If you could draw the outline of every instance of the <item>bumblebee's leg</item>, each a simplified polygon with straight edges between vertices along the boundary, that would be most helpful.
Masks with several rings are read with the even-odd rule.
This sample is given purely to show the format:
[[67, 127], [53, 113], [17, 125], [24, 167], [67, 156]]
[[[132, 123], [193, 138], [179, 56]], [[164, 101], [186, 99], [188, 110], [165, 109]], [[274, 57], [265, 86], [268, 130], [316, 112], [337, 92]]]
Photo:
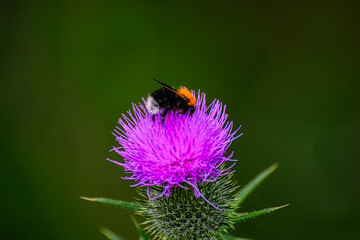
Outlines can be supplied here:
[[161, 113], [162, 120], [162, 124], [164, 124], [165, 117], [169, 111], [170, 109], [171, 108], [166, 108], [162, 114]]
[[192, 116], [195, 110], [194, 106], [193, 108], [192, 106], [190, 109], [190, 116]]
[[155, 122], [155, 114], [153, 114], [152, 117], [153, 122]]

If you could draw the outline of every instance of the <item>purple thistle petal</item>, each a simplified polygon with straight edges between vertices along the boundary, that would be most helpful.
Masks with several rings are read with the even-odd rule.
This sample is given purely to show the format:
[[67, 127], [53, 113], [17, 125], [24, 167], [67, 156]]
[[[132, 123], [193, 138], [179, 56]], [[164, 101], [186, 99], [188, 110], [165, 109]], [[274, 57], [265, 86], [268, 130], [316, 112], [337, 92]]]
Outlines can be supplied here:
[[[108, 159], [110, 161], [124, 167], [126, 173], [133, 174], [125, 179], [131, 179], [137, 183], [132, 186], [148, 187], [148, 198], [155, 199], [163, 196], [170, 197], [172, 187], [188, 188], [181, 184], [185, 183], [191, 186], [196, 197], [201, 197], [207, 202], [219, 210], [202, 195], [197, 186], [206, 182], [216, 181], [218, 177], [228, 174], [237, 160], [231, 159], [232, 153], [226, 158], [225, 154], [232, 141], [241, 136], [241, 134], [236, 135], [240, 128], [232, 132], [233, 123], [226, 120], [228, 116], [225, 112], [226, 106], [216, 99], [207, 107], [205, 100], [206, 95], [198, 91], [197, 104], [194, 114], [180, 114], [172, 111], [167, 114], [163, 124], [159, 115], [153, 122], [153, 117], [145, 107], [145, 98], [142, 105], [132, 104], [133, 110], [122, 115], [118, 122], [121, 127], [116, 127], [113, 134], [121, 147], [114, 147], [109, 151], [114, 151], [125, 159], [123, 163]], [[149, 188], [154, 185], [160, 185], [164, 187], [164, 191], [159, 196], [151, 197]], [[224, 162], [234, 162], [225, 169], [219, 169]]]

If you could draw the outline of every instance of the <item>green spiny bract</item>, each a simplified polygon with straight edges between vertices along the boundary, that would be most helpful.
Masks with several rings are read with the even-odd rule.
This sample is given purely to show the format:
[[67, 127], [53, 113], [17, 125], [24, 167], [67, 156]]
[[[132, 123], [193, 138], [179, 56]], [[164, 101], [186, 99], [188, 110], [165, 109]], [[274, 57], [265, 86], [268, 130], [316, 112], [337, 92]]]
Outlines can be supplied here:
[[[152, 200], [149, 199], [144, 189], [139, 189], [139, 194], [144, 198], [138, 202], [143, 208], [136, 212], [144, 218], [143, 224], [146, 225], [146, 230], [157, 239], [175, 239], [179, 240], [192, 239], [222, 239], [219, 234], [229, 228], [233, 228], [233, 223], [230, 216], [233, 211], [232, 203], [234, 199], [234, 192], [237, 188], [231, 179], [231, 175], [221, 176], [216, 182], [207, 182], [202, 185], [198, 185], [199, 190], [209, 201], [222, 210], [218, 210], [201, 198], [196, 198], [191, 189], [187, 190], [179, 187], [172, 188], [172, 194], [168, 198], [164, 196], [160, 198]], [[153, 186], [150, 191], [152, 196], [157, 196], [163, 191], [161, 187]]]

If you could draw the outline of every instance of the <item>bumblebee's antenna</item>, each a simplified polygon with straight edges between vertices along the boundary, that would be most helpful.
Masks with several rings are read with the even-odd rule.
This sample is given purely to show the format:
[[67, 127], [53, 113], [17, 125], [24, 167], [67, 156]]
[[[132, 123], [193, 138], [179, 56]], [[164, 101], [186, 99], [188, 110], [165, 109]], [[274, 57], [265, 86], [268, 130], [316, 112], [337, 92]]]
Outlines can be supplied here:
[[154, 78], [152, 79], [157, 82], [166, 88], [170, 90], [175, 90], [174, 87], [172, 87]]
[[182, 98], [186, 101], [188, 101], [188, 99], [187, 99], [178, 92], [175, 88], [168, 85], [154, 78], [152, 79], [157, 82], [167, 89], [173, 92], [177, 95]]

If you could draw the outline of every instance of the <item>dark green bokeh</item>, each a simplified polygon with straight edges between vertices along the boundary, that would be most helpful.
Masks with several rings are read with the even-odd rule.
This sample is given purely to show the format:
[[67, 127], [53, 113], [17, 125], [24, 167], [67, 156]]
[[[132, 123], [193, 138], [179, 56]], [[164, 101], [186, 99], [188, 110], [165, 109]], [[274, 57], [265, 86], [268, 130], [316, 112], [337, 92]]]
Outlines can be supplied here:
[[111, 133], [120, 114], [128, 110], [132, 101], [138, 102], [159, 86], [150, 79], [154, 77], [175, 86], [183, 85], [206, 92], [209, 101], [216, 97], [227, 104], [227, 110], [236, 126], [241, 124], [244, 135], [231, 146], [238, 160], [236, 176], [240, 184], [244, 184], [259, 172], [274, 162], [280, 162], [280, 168], [245, 202], [244, 211], [291, 203], [289, 207], [267, 216], [237, 226], [237, 235], [258, 239], [360, 239], [360, 193], [359, 162], [360, 124], [359, 70], [360, 54], [359, 7], [355, 1], [241, 1], [130, 1], [122, 2], [100, 1], [96, 2], [62, 1], [20, 3], [13, 0], [1, 5], [1, 57], [0, 61], [1, 121], [1, 239], [104, 239], [97, 229], [104, 225], [128, 239], [136, 239], [136, 231], [127, 212], [82, 201], [77, 196], [99, 196], [131, 201], [136, 192], [128, 186], [133, 182], [120, 179], [124, 174], [122, 168], [106, 161], [106, 157], [121, 159], [108, 151], [116, 143]]

